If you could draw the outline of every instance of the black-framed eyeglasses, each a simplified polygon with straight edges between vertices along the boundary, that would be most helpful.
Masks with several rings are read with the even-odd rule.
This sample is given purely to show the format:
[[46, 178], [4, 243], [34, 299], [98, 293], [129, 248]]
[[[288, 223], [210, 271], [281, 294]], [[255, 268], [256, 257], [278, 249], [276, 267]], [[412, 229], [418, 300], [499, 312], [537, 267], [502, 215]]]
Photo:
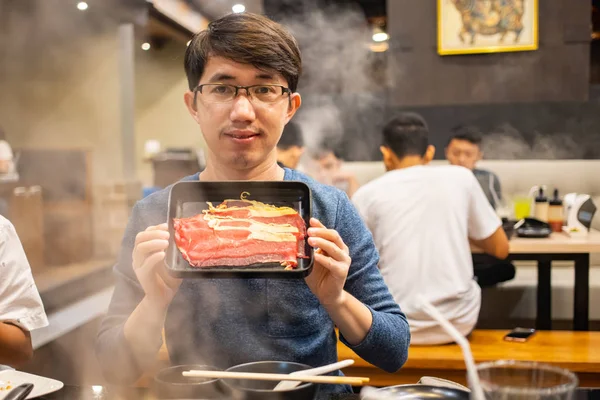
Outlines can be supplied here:
[[227, 84], [214, 83], [216, 84], [201, 84], [194, 89], [194, 100], [196, 100], [196, 96], [200, 93], [202, 100], [208, 103], [227, 103], [236, 98], [240, 90], [245, 90], [249, 99], [254, 99], [263, 103], [272, 103], [276, 102], [286, 95], [290, 95], [292, 90], [281, 85], [267, 84], [244, 86], [239, 86]]

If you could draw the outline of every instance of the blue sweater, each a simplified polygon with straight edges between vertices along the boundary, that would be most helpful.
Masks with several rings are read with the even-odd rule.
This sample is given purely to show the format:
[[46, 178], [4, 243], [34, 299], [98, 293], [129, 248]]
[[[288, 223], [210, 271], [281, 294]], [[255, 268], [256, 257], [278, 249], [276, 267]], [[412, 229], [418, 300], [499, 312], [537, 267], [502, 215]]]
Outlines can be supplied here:
[[[231, 279], [185, 279], [169, 308], [165, 324], [165, 334], [171, 362], [175, 364], [205, 364], [225, 368], [238, 364], [262, 360], [280, 360], [300, 362], [316, 367], [337, 361], [336, 337], [332, 320], [303, 280]], [[368, 306], [373, 316], [372, 328], [360, 344], [352, 346], [342, 336], [341, 340], [365, 360], [389, 372], [396, 372], [406, 362], [410, 337], [408, 324], [404, 315], [393, 299], [378, 270], [379, 258], [372, 237], [346, 195], [338, 189], [320, 184], [299, 172], [285, 168], [284, 180], [306, 182], [311, 189], [313, 215], [326, 226], [337, 230], [350, 250], [352, 262], [344, 289]], [[131, 257], [136, 234], [149, 226], [166, 222], [169, 192], [168, 188], [139, 201], [134, 208], [124, 237], [120, 256], [114, 269], [116, 285], [109, 309], [99, 332], [96, 349], [99, 360], [106, 377], [112, 382], [130, 383], [136, 380], [142, 373], [124, 337], [124, 323], [145, 295], [134, 274]], [[350, 392], [350, 387], [322, 385], [321, 392]], [[198, 174], [183, 180], [199, 180]], [[162, 344], [157, 337], [157, 347]]]

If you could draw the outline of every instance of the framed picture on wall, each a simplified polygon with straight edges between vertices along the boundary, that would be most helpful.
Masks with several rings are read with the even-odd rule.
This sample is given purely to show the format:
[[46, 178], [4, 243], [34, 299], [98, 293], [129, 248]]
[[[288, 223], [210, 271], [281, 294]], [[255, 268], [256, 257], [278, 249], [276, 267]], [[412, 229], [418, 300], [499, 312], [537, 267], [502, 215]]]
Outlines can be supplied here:
[[438, 54], [443, 55], [527, 51], [536, 50], [538, 46], [538, 0], [438, 0]]

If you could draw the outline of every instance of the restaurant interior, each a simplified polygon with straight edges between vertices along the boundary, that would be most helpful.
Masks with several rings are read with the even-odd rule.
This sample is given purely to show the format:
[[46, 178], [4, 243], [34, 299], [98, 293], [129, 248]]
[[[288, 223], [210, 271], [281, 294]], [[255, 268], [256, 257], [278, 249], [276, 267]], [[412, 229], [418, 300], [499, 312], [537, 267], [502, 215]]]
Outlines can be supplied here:
[[[475, 331], [467, 339], [476, 364], [506, 359], [538, 362], [574, 372], [579, 380], [578, 398], [600, 398], [600, 360], [600, 211], [585, 222], [582, 213], [594, 204], [600, 206], [600, 0], [27, 0], [0, 0], [0, 130], [12, 150], [13, 171], [0, 174], [0, 213], [13, 224], [23, 246], [50, 324], [31, 333], [34, 357], [17, 370], [61, 382], [68, 388], [90, 388], [67, 396], [62, 388], [42, 399], [136, 399], [134, 392], [111, 392], [94, 353], [97, 335], [115, 288], [114, 267], [132, 209], [139, 200], [205, 168], [205, 141], [182, 101], [188, 85], [183, 68], [183, 56], [194, 34], [228, 13], [261, 13], [289, 28], [302, 50], [303, 70], [298, 89], [303, 105], [293, 119], [302, 129], [306, 150], [299, 164], [309, 173], [318, 166], [309, 154], [325, 144], [335, 146], [343, 169], [362, 186], [386, 173], [380, 150], [382, 128], [391, 117], [404, 110], [418, 113], [427, 121], [431, 144], [438, 148], [432, 166], [449, 164], [443, 151], [457, 125], [473, 125], [481, 129], [483, 158], [476, 166], [493, 172], [502, 182], [502, 199], [496, 209], [498, 216], [512, 222], [534, 215], [541, 189], [549, 198], [556, 189], [565, 207], [559, 230], [544, 238], [529, 238], [511, 231], [509, 257], [516, 267], [515, 278], [483, 290], [481, 310]], [[416, 383], [426, 375], [469, 386], [464, 350], [458, 345], [410, 346], [407, 364], [396, 373], [385, 372], [363, 360], [340, 342], [338, 358], [355, 360], [344, 375], [368, 377], [373, 388]], [[496, 47], [443, 38], [446, 15], [452, 15], [460, 28], [460, 15], [499, 4], [503, 7], [525, 7], [527, 20], [519, 43], [510, 35]], [[153, 373], [170, 365], [168, 350], [162, 347], [153, 370], [134, 384], [141, 392], [153, 383]], [[525, 343], [505, 341], [505, 334], [517, 327], [537, 330]]]

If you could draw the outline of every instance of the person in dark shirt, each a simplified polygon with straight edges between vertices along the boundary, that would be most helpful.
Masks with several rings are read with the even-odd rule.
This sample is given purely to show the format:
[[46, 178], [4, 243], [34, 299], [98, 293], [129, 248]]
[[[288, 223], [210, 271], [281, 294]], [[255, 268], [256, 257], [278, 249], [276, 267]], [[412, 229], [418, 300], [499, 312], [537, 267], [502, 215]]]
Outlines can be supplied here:
[[[497, 175], [490, 171], [476, 168], [477, 162], [483, 158], [483, 152], [481, 148], [482, 138], [480, 130], [476, 126], [461, 125], [452, 129], [452, 135], [445, 150], [446, 157], [451, 164], [464, 167], [472, 171], [482, 188], [488, 200], [494, 209], [499, 206], [499, 203], [502, 199], [501, 186], [500, 181]], [[516, 272], [514, 265], [507, 261], [499, 260], [492, 257], [483, 257], [474, 264], [474, 270], [477, 280], [481, 287], [490, 287], [502, 282], [508, 281], [514, 278]]]
[[453, 129], [453, 133], [446, 148], [446, 157], [451, 164], [465, 167], [472, 171], [479, 182], [491, 205], [496, 209], [502, 199], [502, 193], [500, 180], [496, 174], [491, 171], [476, 168], [477, 162], [483, 158], [483, 152], [481, 148], [482, 136], [478, 128], [471, 126], [459, 126]]

